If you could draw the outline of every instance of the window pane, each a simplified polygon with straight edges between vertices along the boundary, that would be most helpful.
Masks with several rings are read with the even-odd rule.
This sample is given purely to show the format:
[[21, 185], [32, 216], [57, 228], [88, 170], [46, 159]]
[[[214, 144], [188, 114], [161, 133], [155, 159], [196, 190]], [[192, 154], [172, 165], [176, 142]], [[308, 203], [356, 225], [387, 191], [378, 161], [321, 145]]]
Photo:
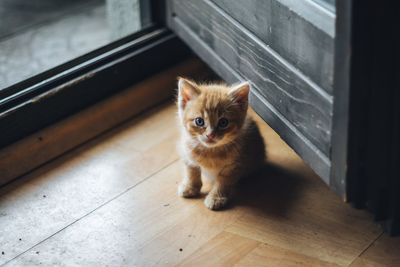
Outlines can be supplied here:
[[0, 90], [21, 81], [80, 56], [120, 38], [136, 32], [146, 25], [142, 25], [140, 15], [140, 0], [26, 0], [0, 0]]

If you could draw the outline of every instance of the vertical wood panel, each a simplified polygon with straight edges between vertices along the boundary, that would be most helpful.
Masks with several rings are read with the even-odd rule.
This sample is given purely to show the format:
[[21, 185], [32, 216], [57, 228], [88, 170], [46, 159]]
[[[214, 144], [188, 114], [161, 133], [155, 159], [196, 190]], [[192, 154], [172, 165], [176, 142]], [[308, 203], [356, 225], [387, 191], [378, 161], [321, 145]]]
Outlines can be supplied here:
[[239, 1], [223, 0], [211, 0], [217, 5], [236, 20], [259, 38], [266, 44], [283, 57], [295, 67], [301, 70], [305, 75], [310, 77], [314, 81], [324, 90], [332, 95], [333, 79], [334, 25], [335, 17], [333, 13], [325, 11], [313, 3], [308, 1], [255, 0]]

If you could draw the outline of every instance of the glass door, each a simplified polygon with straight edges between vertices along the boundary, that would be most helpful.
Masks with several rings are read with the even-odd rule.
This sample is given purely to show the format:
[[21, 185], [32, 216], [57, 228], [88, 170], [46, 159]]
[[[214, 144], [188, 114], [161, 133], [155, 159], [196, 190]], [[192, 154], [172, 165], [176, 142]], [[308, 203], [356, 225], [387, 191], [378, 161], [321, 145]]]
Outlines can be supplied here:
[[190, 53], [189, 49], [170, 31], [166, 28], [162, 18], [166, 8], [163, 1], [141, 0], [36, 0], [32, 1], [16, 0], [0, 0], [0, 133], [0, 148], [10, 144], [29, 134], [104, 98], [167, 67], [180, 61]]

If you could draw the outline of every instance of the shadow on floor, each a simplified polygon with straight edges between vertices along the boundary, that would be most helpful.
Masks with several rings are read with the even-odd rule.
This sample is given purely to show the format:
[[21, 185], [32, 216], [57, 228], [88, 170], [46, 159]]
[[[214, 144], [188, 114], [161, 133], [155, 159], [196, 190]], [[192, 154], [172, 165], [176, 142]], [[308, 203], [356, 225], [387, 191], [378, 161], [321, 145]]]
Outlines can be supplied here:
[[307, 180], [299, 174], [292, 172], [277, 165], [269, 163], [266, 163], [262, 170], [258, 173], [241, 181], [239, 185], [237, 195], [233, 201], [231, 206], [245, 206], [255, 210], [261, 215], [264, 214], [271, 216], [285, 216], [292, 207], [307, 185]]

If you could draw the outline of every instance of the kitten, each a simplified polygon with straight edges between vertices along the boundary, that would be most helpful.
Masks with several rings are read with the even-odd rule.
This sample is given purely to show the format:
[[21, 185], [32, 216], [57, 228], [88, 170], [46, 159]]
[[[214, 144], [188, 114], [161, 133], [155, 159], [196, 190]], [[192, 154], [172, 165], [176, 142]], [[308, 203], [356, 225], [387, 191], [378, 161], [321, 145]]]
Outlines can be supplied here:
[[202, 184], [201, 174], [213, 180], [213, 187], [206, 197], [204, 203], [209, 209], [217, 210], [226, 206], [232, 195], [239, 179], [250, 174], [263, 165], [265, 158], [265, 151], [264, 142], [257, 126], [251, 117], [247, 114], [250, 85], [246, 82], [237, 85], [229, 86], [217, 84], [204, 85], [179, 77], [178, 86], [178, 109], [181, 137], [179, 144], [180, 153], [185, 165], [184, 177], [178, 189], [178, 195], [185, 197], [194, 197], [199, 196]]

